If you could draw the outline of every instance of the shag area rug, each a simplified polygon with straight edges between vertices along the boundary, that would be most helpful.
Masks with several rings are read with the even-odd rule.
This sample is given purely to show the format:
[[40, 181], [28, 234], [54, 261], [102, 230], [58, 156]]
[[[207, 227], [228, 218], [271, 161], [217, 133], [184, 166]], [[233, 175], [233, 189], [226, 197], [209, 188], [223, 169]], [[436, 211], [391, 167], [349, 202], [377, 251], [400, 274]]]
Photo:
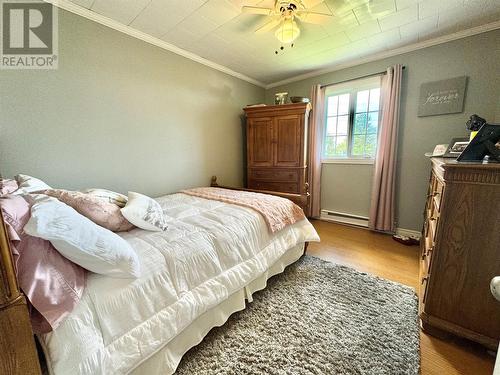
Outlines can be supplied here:
[[255, 375], [322, 374], [419, 374], [419, 332], [417, 314], [417, 298], [413, 289], [402, 285], [306, 255], [296, 263], [288, 267], [285, 272], [270, 279], [266, 289], [254, 295], [254, 301], [244, 310], [233, 315], [226, 324], [211, 331], [200, 345], [190, 350], [183, 358], [176, 373], [180, 375], [249, 374]]

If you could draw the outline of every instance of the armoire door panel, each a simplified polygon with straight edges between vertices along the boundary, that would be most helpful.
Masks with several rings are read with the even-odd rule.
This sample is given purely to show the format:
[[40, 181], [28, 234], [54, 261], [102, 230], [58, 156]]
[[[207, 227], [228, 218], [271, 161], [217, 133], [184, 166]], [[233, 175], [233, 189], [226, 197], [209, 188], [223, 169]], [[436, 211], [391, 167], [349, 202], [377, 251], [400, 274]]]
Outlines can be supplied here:
[[282, 167], [299, 167], [301, 159], [301, 129], [302, 125], [301, 116], [297, 115], [290, 115], [286, 116], [277, 116], [274, 120], [274, 132], [273, 136], [274, 152], [274, 165]]
[[248, 155], [249, 161], [249, 166], [273, 166], [273, 146], [272, 142], [273, 136], [273, 122], [272, 118], [260, 118], [258, 119], [253, 119], [249, 120], [249, 126], [248, 139], [249, 151]]

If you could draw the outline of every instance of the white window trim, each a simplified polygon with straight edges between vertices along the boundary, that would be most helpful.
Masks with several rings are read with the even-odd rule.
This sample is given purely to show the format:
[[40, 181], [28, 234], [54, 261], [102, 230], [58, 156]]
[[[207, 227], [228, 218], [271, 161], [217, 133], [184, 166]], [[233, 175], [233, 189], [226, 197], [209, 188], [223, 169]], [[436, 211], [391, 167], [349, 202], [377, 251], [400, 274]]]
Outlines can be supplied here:
[[375, 159], [369, 158], [349, 158], [345, 157], [347, 158], [341, 158], [323, 159], [321, 163], [324, 164], [343, 164], [362, 165], [372, 165], [375, 163]]
[[[328, 87], [325, 91], [325, 103], [324, 112], [325, 110], [324, 118], [325, 124], [323, 130], [321, 148], [322, 146], [321, 155], [324, 157], [324, 145], [326, 133], [326, 123], [327, 113], [326, 98], [329, 96], [340, 95], [346, 92], [350, 92], [354, 89], [355, 90], [370, 89], [374, 87], [381, 87], [382, 74], [371, 77], [352, 82], [351, 81]], [[321, 164], [340, 164], [363, 165], [373, 165], [375, 162], [375, 158], [351, 157], [341, 157], [337, 158], [322, 158]], [[381, 112], [381, 107], [379, 107], [379, 115]], [[378, 105], [381, 106], [381, 100]], [[379, 128], [380, 126], [380, 117], [379, 119]], [[377, 140], [379, 135], [377, 132]]]

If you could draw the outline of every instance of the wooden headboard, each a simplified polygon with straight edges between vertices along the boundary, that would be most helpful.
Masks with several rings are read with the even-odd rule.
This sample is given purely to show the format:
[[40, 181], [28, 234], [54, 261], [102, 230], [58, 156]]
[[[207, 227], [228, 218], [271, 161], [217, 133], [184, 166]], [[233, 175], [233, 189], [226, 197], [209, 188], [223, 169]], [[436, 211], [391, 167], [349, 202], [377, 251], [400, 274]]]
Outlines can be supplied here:
[[20, 290], [16, 274], [8, 235], [4, 219], [0, 212], [0, 374], [19, 375], [41, 374], [41, 370], [30, 321], [26, 299]]

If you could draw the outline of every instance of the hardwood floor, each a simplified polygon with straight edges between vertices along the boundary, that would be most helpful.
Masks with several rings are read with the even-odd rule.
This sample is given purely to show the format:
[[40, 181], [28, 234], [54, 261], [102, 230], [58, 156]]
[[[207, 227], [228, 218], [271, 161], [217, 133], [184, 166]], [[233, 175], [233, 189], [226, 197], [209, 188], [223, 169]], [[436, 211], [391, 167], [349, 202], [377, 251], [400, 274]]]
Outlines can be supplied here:
[[[312, 222], [321, 237], [321, 243], [311, 243], [308, 248], [307, 254], [347, 266], [413, 287], [418, 289], [418, 254], [419, 250], [417, 246], [405, 246], [394, 241], [390, 236], [371, 232], [367, 230], [316, 220]], [[421, 375], [442, 375], [446, 374], [477, 375], [492, 375], [495, 357], [489, 355], [483, 347], [461, 340], [443, 340], [433, 337], [421, 332]]]

